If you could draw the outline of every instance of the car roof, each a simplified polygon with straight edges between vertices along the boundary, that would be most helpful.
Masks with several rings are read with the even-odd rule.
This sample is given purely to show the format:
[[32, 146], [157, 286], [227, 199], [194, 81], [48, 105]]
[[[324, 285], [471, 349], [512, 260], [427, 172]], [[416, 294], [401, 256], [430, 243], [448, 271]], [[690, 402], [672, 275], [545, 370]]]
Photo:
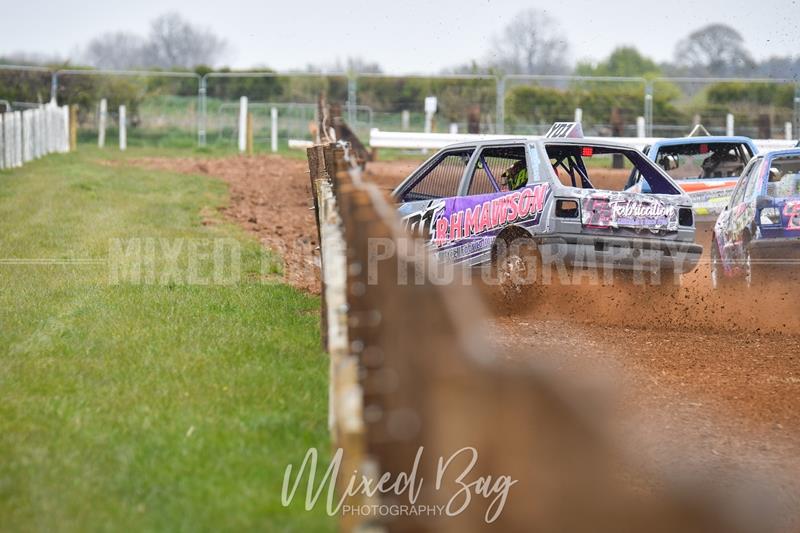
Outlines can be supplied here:
[[669, 146], [689, 144], [722, 143], [743, 143], [756, 146], [751, 138], [744, 136], [695, 136], [693, 137], [669, 138], [656, 141], [652, 144], [652, 148], [664, 146]]
[[795, 148], [791, 149], [787, 149], [775, 150], [758, 154], [771, 160], [776, 157], [789, 156], [800, 156], [800, 148]]
[[636, 148], [628, 144], [603, 140], [597, 137], [582, 137], [578, 138], [562, 137], [526, 136], [515, 136], [506, 138], [497, 138], [477, 139], [473, 141], [464, 141], [445, 146], [440, 150], [449, 150], [453, 149], [490, 146], [501, 146], [507, 144], [530, 144], [534, 143], [549, 144], [567, 144], [579, 146], [599, 146], [624, 150], [636, 150]]

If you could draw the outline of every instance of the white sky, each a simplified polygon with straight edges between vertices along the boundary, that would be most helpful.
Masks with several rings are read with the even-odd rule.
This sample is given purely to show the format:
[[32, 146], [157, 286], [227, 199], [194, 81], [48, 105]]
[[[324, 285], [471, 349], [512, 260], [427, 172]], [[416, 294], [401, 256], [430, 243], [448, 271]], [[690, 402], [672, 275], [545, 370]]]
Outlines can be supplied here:
[[[603, 59], [616, 45], [631, 44], [657, 60], [671, 59], [675, 43], [691, 31], [710, 22], [726, 22], [741, 32], [751, 53], [759, 60], [772, 55], [800, 55], [800, 0], [762, 0], [758, 1], [714, 0], [616, 0], [554, 0], [534, 2], [521, 0], [341, 0], [236, 0], [205, 2], [194, 0], [138, 0], [122, 2], [103, 0], [34, 0], [8, 2], [0, 11], [7, 23], [0, 34], [0, 54], [25, 51], [64, 57], [73, 55], [94, 36], [104, 32], [122, 30], [145, 34], [151, 19], [167, 11], [177, 11], [196, 24], [208, 27], [229, 41], [230, 50], [223, 63], [236, 67], [264, 65], [283, 70], [304, 67], [307, 63], [329, 64], [352, 55], [377, 62], [389, 73], [428, 73], [484, 56], [495, 34], [520, 10], [530, 7], [542, 8], [559, 21], [567, 33], [573, 59]], [[342, 28], [339, 34], [331, 28]]]

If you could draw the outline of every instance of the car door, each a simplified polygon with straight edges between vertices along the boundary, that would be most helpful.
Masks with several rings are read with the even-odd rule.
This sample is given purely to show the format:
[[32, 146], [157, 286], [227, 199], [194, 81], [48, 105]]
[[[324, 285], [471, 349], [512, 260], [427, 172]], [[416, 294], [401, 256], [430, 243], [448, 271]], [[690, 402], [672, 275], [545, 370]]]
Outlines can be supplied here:
[[757, 186], [759, 182], [759, 172], [763, 158], [754, 158], [745, 169], [742, 177], [733, 192], [729, 206], [725, 213], [723, 257], [728, 261], [736, 261], [744, 258], [744, 249], [747, 232], [752, 228], [753, 220], [755, 213], [755, 198], [757, 194]]
[[474, 151], [474, 147], [464, 147], [444, 150], [421, 168], [407, 180], [395, 194], [399, 202], [398, 211], [408, 230], [427, 239], [433, 238], [433, 223], [443, 211], [447, 200], [457, 196]]

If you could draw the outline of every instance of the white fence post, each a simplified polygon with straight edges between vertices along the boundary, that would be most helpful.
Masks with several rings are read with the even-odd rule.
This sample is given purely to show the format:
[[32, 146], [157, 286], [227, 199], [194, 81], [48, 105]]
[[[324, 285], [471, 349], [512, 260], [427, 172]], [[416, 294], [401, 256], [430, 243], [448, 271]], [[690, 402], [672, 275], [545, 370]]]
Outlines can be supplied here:
[[99, 118], [98, 127], [98, 147], [103, 148], [105, 144], [106, 133], [107, 111], [107, 99], [103, 98], [100, 102]]
[[41, 155], [41, 148], [42, 144], [41, 142], [42, 130], [40, 122], [40, 118], [42, 111], [38, 108], [30, 111], [29, 126], [30, 124], [30, 153], [31, 159], [38, 159]]
[[639, 116], [636, 120], [636, 125], [637, 137], [639, 138], [643, 138], [646, 136], [645, 131], [645, 119], [643, 116]]
[[41, 109], [37, 108], [34, 114], [33, 118], [35, 133], [35, 138], [33, 150], [33, 156], [37, 159], [44, 155], [44, 137], [43, 114]]
[[273, 153], [278, 151], [278, 109], [275, 107], [271, 107], [271, 150]]
[[126, 109], [125, 105], [119, 105], [119, 147], [121, 151], [125, 151], [127, 147], [126, 117]]
[[575, 108], [574, 115], [574, 122], [581, 124], [582, 122], [582, 108]]
[[402, 131], [407, 131], [410, 127], [410, 114], [409, 110], [402, 110], [401, 115], [401, 127]]
[[449, 127], [449, 133], [452, 134], [457, 134], [458, 132], [458, 124], [456, 123], [451, 123]]
[[3, 160], [3, 168], [11, 168], [10, 155], [10, 149], [12, 141], [10, 133], [10, 126], [11, 114], [7, 112], [8, 113], [3, 114], [3, 120], [2, 124], [3, 128], [3, 139], [4, 141], [2, 154], [0, 156]]
[[23, 166], [22, 155], [22, 146], [23, 142], [22, 133], [22, 114], [20, 110], [15, 113], [15, 124], [16, 146], [15, 160], [17, 168]]
[[53, 129], [52, 120], [52, 114], [50, 113], [48, 108], [42, 108], [41, 111], [44, 116], [45, 120], [45, 143], [43, 147], [43, 154], [48, 154], [52, 152], [52, 133]]
[[0, 170], [5, 169], [5, 148], [4, 121], [5, 113], [0, 113]]
[[733, 114], [729, 112], [726, 116], [726, 135], [729, 136], [733, 136], [734, 134], [734, 129], [735, 119]]
[[31, 109], [27, 110], [23, 110], [21, 114], [22, 122], [22, 137], [23, 141], [22, 152], [22, 159], [23, 163], [30, 161], [30, 154], [32, 147], [31, 142], [30, 113]]
[[240, 100], [238, 132], [238, 144], [239, 152], [243, 154], [246, 150], [247, 138], [247, 121], [248, 103], [248, 99], [246, 96], [242, 96]]
[[793, 140], [792, 122], [787, 121], [785, 124], [785, 139], [788, 140]]

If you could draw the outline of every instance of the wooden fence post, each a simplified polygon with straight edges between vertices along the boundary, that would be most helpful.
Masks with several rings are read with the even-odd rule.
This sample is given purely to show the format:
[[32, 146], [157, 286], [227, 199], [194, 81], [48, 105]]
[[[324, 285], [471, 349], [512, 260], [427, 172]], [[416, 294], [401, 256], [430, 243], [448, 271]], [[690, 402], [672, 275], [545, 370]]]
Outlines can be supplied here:
[[78, 105], [74, 104], [70, 108], [69, 131], [70, 133], [69, 138], [69, 142], [70, 150], [72, 151], [76, 150], [77, 146], [78, 115]]
[[250, 156], [252, 156], [254, 152], [253, 139], [254, 134], [253, 129], [253, 115], [251, 112], [247, 112], [246, 135], [246, 153]]

